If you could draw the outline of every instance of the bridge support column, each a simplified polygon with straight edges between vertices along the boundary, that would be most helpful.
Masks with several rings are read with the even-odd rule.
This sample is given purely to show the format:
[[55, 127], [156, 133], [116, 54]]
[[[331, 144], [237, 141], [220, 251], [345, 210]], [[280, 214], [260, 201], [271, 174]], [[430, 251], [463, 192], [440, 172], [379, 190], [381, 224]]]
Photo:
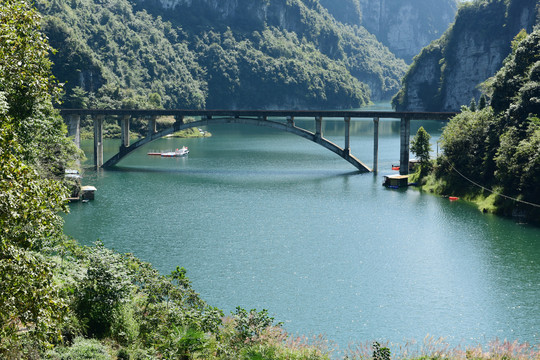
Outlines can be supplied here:
[[180, 126], [184, 124], [184, 116], [182, 115], [175, 115], [175, 123], [173, 125], [174, 131], [178, 131], [180, 128]]
[[378, 150], [379, 130], [379, 118], [378, 117], [374, 118], [373, 117], [374, 129], [374, 143], [373, 164], [373, 172], [377, 173], [378, 171]]
[[287, 119], [287, 125], [291, 127], [294, 127], [295, 125], [294, 120], [294, 116], [288, 116]]
[[98, 115], [94, 117], [94, 164], [97, 169], [103, 166], [103, 125], [104, 115]]
[[315, 118], [316, 122], [316, 133], [315, 135], [320, 138], [324, 137], [323, 136], [322, 127], [322, 120], [323, 118], [319, 116], [318, 116]]
[[129, 147], [130, 145], [130, 134], [129, 136], [130, 130], [130, 115], [124, 115], [121, 120], [121, 138], [122, 146], [125, 147]]
[[410, 131], [410, 118], [402, 118], [401, 121], [400, 132], [401, 136], [400, 137], [400, 175], [408, 175], [409, 171], [409, 153]]
[[350, 123], [351, 119], [350, 117], [346, 117], [344, 118], [345, 124], [345, 143], [344, 150], [347, 155], [351, 154], [350, 153]]
[[80, 115], [78, 114], [73, 114], [68, 116], [68, 136], [73, 136], [74, 138], [74, 143], [76, 144], [77, 148], [80, 148]]
[[150, 136], [157, 132], [157, 116], [151, 116], [148, 127], [148, 136]]

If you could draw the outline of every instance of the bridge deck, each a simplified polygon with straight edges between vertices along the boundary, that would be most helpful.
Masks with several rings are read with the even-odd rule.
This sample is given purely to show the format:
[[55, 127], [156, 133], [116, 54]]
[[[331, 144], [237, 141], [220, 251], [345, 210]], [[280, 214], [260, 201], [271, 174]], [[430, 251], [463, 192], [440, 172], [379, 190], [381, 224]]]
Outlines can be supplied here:
[[312, 117], [335, 118], [388, 118], [418, 120], [446, 120], [458, 114], [454, 112], [406, 112], [384, 111], [341, 110], [203, 110], [181, 109], [158, 110], [140, 109], [60, 109], [61, 115], [70, 115], [74, 114], [83, 115], [107, 115], [120, 116], [129, 115], [134, 117], [157, 116], [201, 116], [212, 117], [216, 116], [239, 117]]

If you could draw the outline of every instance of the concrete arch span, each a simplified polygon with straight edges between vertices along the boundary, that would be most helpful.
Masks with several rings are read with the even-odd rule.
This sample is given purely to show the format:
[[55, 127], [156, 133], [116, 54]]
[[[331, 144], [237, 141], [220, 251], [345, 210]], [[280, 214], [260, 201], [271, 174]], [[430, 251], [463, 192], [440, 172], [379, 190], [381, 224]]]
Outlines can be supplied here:
[[[209, 118], [187, 123], [177, 122], [171, 127], [161, 131], [152, 133], [129, 146], [121, 146], [119, 152], [104, 163], [102, 167], [109, 168], [115, 166], [119, 161], [133, 151], [153, 141], [173, 133], [177, 131], [214, 124], [242, 124], [256, 126], [263, 126], [291, 133], [316, 143], [333, 152], [350, 163], [362, 173], [371, 172], [372, 170], [358, 159], [351, 154], [348, 147], [342, 148], [324, 138], [320, 132], [321, 127], [317, 126], [318, 131], [314, 133], [299, 127], [295, 126], [293, 120], [288, 120], [287, 123], [258, 118], [227, 117], [223, 118]], [[348, 132], [346, 135], [346, 145], [348, 145]]]

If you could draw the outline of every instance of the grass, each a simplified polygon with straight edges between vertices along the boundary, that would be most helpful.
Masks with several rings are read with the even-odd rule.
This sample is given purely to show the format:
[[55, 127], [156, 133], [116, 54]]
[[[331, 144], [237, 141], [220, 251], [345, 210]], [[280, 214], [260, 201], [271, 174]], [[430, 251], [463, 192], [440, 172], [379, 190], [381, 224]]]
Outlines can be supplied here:
[[420, 186], [418, 187], [420, 191], [442, 196], [459, 196], [462, 200], [470, 202], [476, 205], [479, 210], [485, 213], [490, 213], [497, 214], [501, 213], [503, 205], [499, 200], [497, 195], [476, 189], [472, 189], [456, 188], [450, 184], [443, 178], [435, 176], [433, 171], [422, 177], [418, 168], [415, 173], [411, 174], [410, 179], [411, 182], [417, 182]]
[[[384, 343], [382, 346], [390, 348], [392, 352], [391, 359], [396, 360], [436, 360], [440, 359], [457, 360], [536, 360], [540, 359], [540, 345], [531, 345], [528, 343], [520, 343], [516, 341], [501, 340], [497, 339], [489, 343], [485, 346], [465, 347], [460, 346], [452, 347], [442, 338], [436, 338], [427, 336], [421, 344], [415, 341], [408, 342], [404, 345]], [[349, 348], [345, 355], [345, 359], [350, 360], [356, 360], [363, 359], [367, 360], [375, 359], [373, 344], [366, 343]]]

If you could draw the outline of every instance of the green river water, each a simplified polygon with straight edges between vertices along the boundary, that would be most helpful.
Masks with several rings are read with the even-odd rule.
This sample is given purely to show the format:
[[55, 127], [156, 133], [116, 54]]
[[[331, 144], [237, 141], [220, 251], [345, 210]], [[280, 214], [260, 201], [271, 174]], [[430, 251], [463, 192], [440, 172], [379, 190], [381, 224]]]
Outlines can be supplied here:
[[[185, 267], [194, 287], [208, 303], [230, 312], [237, 307], [266, 309], [292, 333], [310, 335], [323, 334], [342, 349], [352, 342], [386, 340], [396, 343], [425, 339], [426, 335], [445, 338], [452, 345], [484, 344], [497, 338], [539, 343], [540, 333], [540, 229], [480, 212], [464, 201], [453, 202], [414, 190], [389, 190], [382, 186], [383, 175], [391, 173], [391, 164], [399, 162], [399, 121], [380, 119], [379, 174], [358, 174], [350, 164], [322, 147], [294, 135], [263, 128], [238, 125], [209, 126], [212, 137], [195, 139], [159, 139], [123, 159], [116, 170], [85, 170], [83, 183], [97, 186], [96, 198], [92, 202], [71, 204], [71, 213], [65, 217], [65, 232], [86, 245], [100, 238], [108, 247], [123, 252], [130, 252], [151, 263], [165, 275], [178, 266]], [[371, 120], [353, 120], [351, 127], [351, 152], [367, 164], [372, 166], [373, 126]], [[324, 123], [324, 136], [343, 147], [344, 123], [330, 120]], [[411, 135], [422, 125], [431, 134], [434, 152], [444, 123], [437, 121], [412, 122]], [[148, 156], [147, 151], [173, 149], [183, 145], [189, 146], [189, 156], [182, 158], [164, 158]], [[105, 159], [117, 149], [119, 141], [106, 141]], [[85, 141], [82, 145], [88, 157], [87, 164], [92, 164], [92, 141]], [[297, 120], [297, 124], [314, 129], [314, 120]]]

